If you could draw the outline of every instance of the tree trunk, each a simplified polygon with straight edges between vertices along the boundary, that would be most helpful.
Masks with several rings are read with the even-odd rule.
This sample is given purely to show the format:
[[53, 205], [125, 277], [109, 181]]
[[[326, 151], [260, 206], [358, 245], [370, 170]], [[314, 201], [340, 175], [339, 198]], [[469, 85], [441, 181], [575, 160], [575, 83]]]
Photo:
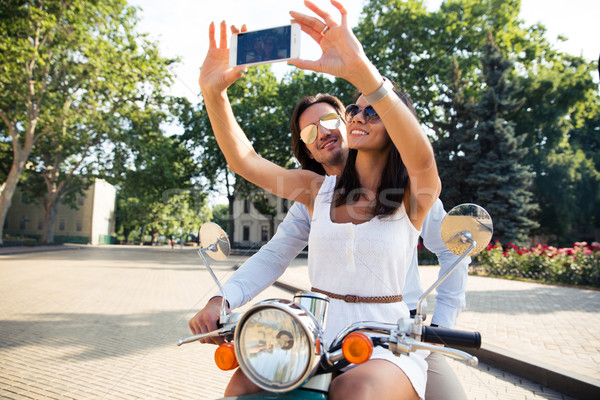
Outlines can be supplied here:
[[131, 231], [130, 229], [125, 229], [124, 227], [123, 231], [123, 235], [125, 240], [126, 245], [127, 244], [129, 243], [129, 238]]
[[46, 244], [50, 244], [54, 243], [54, 230], [58, 207], [58, 203], [62, 197], [59, 195], [60, 187], [57, 183], [59, 174], [58, 163], [56, 159], [60, 157], [60, 152], [55, 155], [55, 162], [52, 166], [48, 160], [46, 161], [46, 168], [43, 173], [44, 181], [46, 185], [46, 194], [42, 196], [41, 202], [43, 206], [45, 214], [41, 241]]
[[234, 204], [235, 196], [233, 195], [228, 195], [228, 205], [229, 209], [228, 222], [228, 226], [229, 230], [228, 235], [232, 245], [233, 245], [234, 241]]
[[226, 170], [225, 175], [226, 184], [228, 203], [228, 208], [229, 212], [228, 219], [228, 234], [230, 242], [232, 247], [234, 246], [234, 230], [235, 232], [234, 223], [234, 208], [235, 194], [232, 193], [232, 189], [229, 183], [229, 174]]
[[42, 231], [41, 242], [46, 244], [50, 244], [54, 243], [54, 230], [57, 213], [58, 206], [58, 202], [54, 199], [51, 201], [44, 201], [43, 204], [44, 210], [45, 212]]
[[25, 149], [19, 151], [15, 150], [14, 152], [15, 156], [9, 173], [5, 182], [0, 187], [0, 245], [3, 245], [3, 232], [6, 215], [11, 205], [13, 196], [21, 174], [24, 168], [25, 164], [30, 152]]

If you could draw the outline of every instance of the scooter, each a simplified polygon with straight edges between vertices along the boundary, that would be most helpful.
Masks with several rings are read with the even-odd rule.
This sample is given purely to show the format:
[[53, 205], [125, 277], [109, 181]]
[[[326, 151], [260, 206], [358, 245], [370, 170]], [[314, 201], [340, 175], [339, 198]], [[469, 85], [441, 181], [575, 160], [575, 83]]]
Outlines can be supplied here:
[[450, 251], [460, 256], [446, 274], [440, 278], [420, 296], [414, 318], [401, 318], [396, 324], [368, 321], [351, 324], [336, 335], [332, 343], [324, 343], [323, 336], [329, 301], [328, 296], [313, 292], [297, 292], [292, 301], [283, 299], [272, 299], [259, 302], [243, 313], [227, 313], [225, 292], [203, 254], [217, 261], [225, 260], [230, 254], [230, 243], [225, 232], [215, 223], [206, 223], [199, 229], [200, 247], [198, 253], [223, 295], [223, 299], [218, 330], [178, 340], [177, 345], [194, 342], [208, 337], [221, 336], [226, 341], [215, 350], [215, 362], [223, 371], [240, 367], [247, 377], [265, 392], [237, 397], [241, 399], [326, 399], [333, 373], [351, 364], [360, 364], [370, 360], [374, 346], [385, 347], [398, 356], [407, 355], [417, 350], [436, 352], [465, 361], [474, 366], [478, 364], [477, 358], [452, 346], [478, 349], [481, 344], [481, 333], [433, 327], [424, 324], [425, 317], [422, 308], [423, 300], [444, 280], [451, 274], [465, 257], [475, 255], [482, 251], [491, 240], [493, 229], [492, 219], [484, 208], [473, 204], [462, 204], [452, 209], [442, 222], [442, 239]]

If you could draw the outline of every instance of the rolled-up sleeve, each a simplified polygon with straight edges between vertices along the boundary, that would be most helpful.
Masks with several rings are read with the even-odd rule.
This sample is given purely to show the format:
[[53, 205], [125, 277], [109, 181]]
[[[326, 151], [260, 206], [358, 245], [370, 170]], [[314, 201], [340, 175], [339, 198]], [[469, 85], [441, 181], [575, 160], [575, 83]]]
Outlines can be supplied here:
[[231, 309], [244, 305], [274, 282], [283, 274], [290, 263], [307, 245], [311, 219], [307, 209], [303, 204], [295, 202], [290, 208], [286, 216], [279, 226], [273, 238], [239, 268], [223, 286]]
[[[471, 260], [468, 256], [457, 266], [455, 271], [451, 274], [438, 286], [437, 290], [436, 303], [432, 319], [432, 323], [443, 327], [452, 328], [455, 326], [457, 317], [460, 312], [466, 306], [466, 295], [465, 297], [468, 273], [468, 266]], [[424, 223], [422, 231], [423, 242], [426, 248], [437, 256], [440, 266], [438, 278], [446, 274], [459, 257], [446, 248], [441, 237], [441, 223], [446, 214], [441, 201], [437, 200], [427, 216]]]

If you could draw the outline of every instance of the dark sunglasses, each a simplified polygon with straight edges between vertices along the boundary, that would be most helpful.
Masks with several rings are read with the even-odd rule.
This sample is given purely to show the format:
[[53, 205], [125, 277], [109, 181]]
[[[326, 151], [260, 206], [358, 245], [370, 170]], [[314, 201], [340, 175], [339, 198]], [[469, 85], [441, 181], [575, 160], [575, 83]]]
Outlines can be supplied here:
[[362, 108], [355, 104], [352, 104], [347, 107], [345, 111], [346, 121], [350, 122], [356, 115], [362, 112], [365, 122], [370, 123], [378, 122], [380, 118], [377, 113], [372, 106], [368, 106], [364, 108]]
[[[323, 116], [319, 119], [318, 124], [325, 128], [329, 130], [337, 129], [340, 125], [340, 117], [335, 113], [330, 113]], [[301, 130], [300, 136], [302, 141], [306, 144], [311, 144], [315, 141], [317, 137], [318, 131], [317, 123], [312, 123], [314, 124], [310, 124]]]

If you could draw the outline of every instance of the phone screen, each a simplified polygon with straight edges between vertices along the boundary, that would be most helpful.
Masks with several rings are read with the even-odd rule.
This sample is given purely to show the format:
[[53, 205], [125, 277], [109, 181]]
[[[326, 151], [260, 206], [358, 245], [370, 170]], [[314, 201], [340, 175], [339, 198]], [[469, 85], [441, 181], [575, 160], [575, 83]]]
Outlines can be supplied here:
[[248, 64], [290, 58], [291, 26], [280, 27], [250, 32], [239, 33], [237, 39], [237, 65]]

